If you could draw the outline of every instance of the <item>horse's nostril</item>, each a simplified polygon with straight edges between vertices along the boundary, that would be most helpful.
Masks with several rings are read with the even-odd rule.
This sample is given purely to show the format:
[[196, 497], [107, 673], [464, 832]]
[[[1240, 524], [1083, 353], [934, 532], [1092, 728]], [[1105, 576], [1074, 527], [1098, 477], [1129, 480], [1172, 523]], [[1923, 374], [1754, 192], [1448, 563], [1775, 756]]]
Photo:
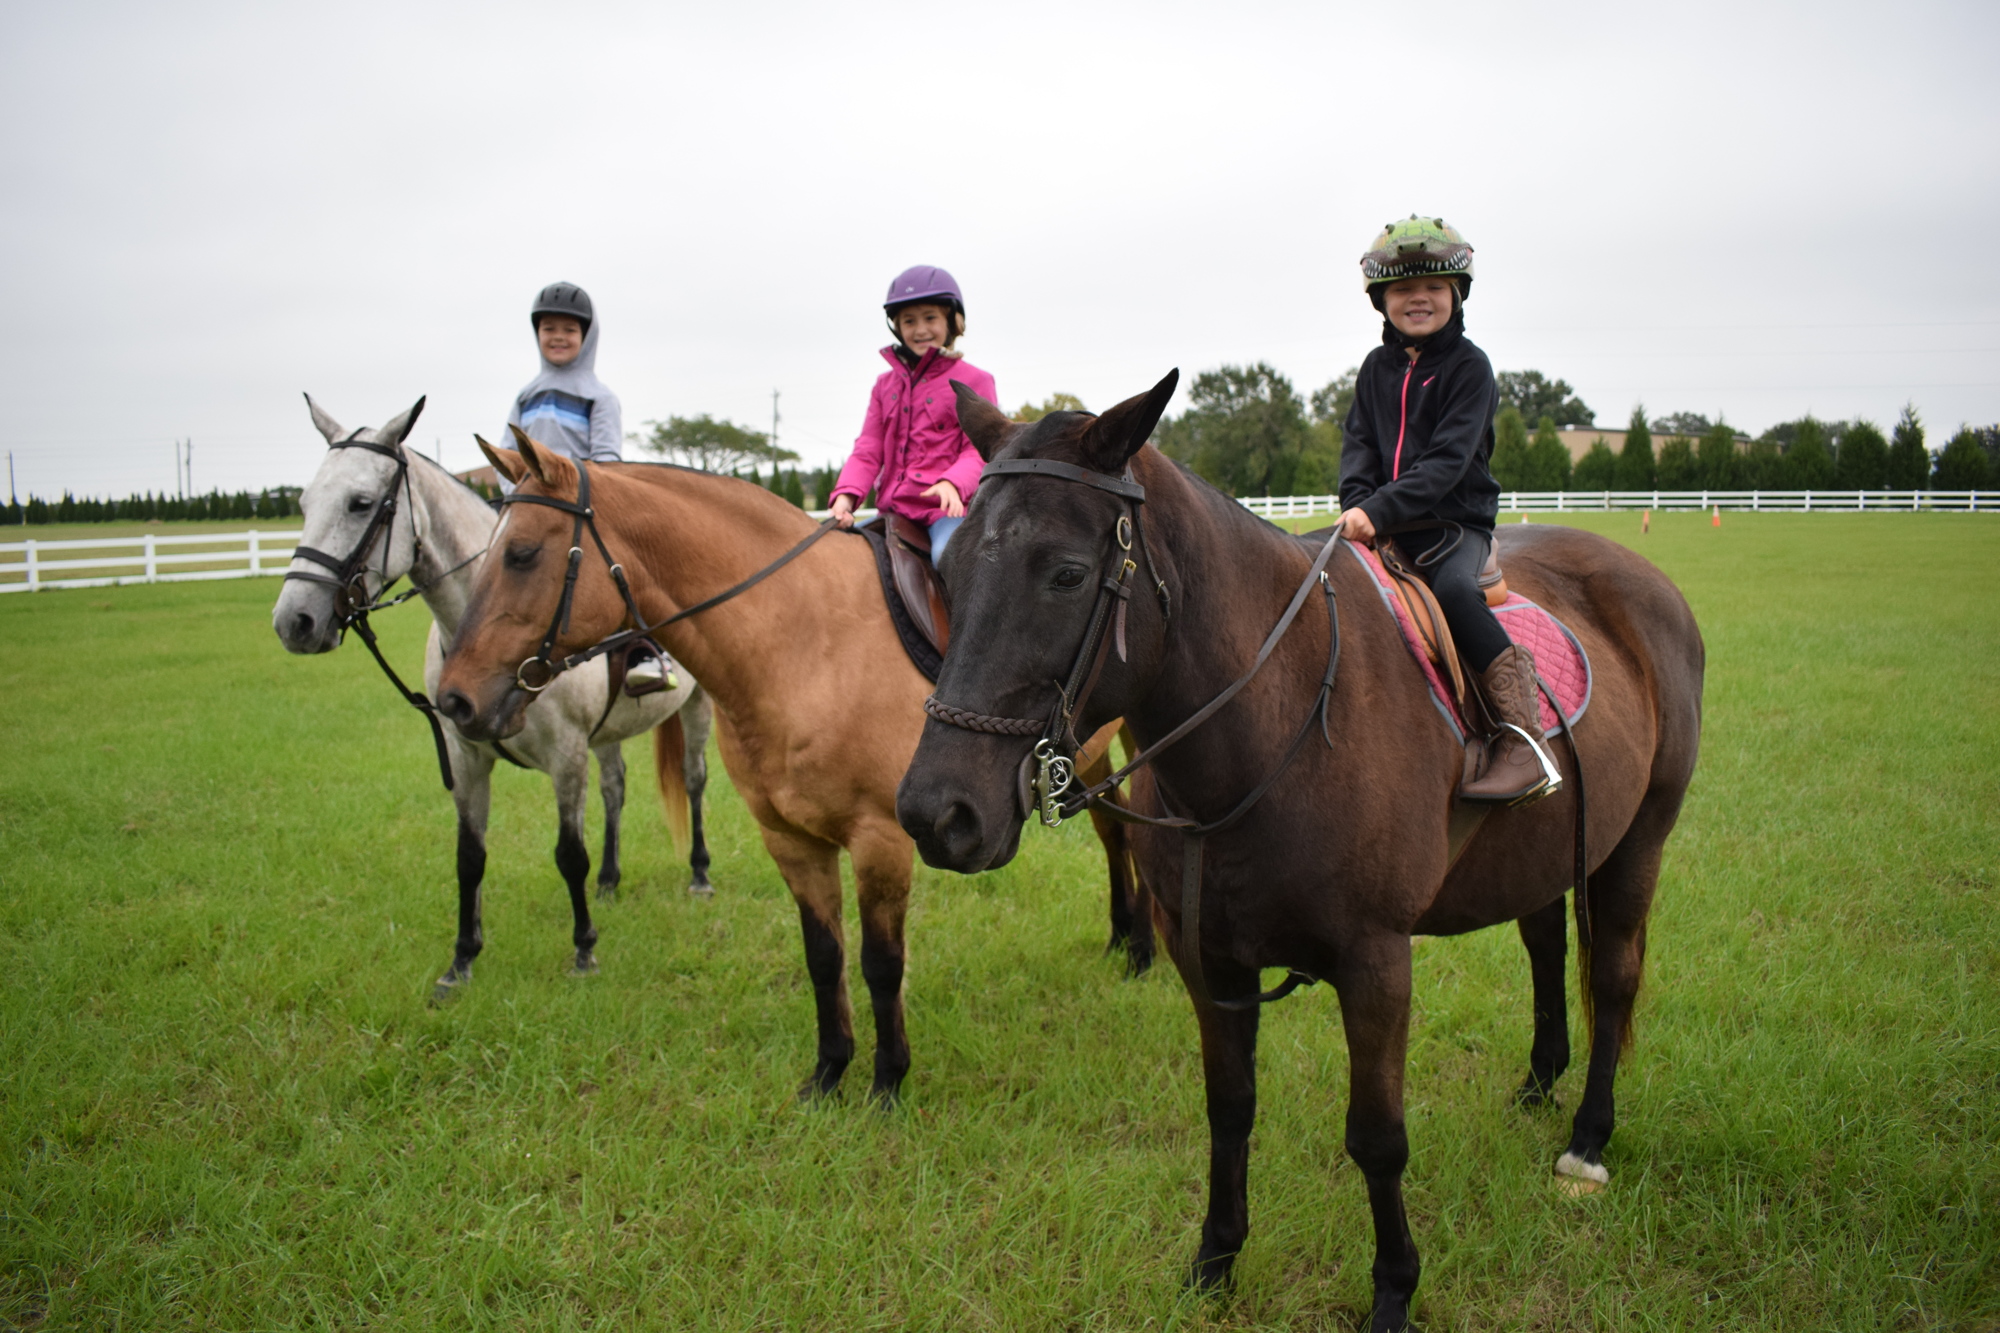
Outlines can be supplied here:
[[964, 801], [953, 801], [935, 820], [932, 828], [938, 843], [953, 863], [964, 864], [977, 850], [981, 842], [980, 823], [975, 812]]
[[302, 612], [295, 616], [293, 626], [293, 639], [298, 642], [305, 642], [309, 640], [314, 628], [314, 619], [310, 614]]
[[474, 714], [474, 708], [470, 700], [456, 689], [445, 691], [438, 703], [439, 709], [448, 719], [461, 726], [470, 723]]

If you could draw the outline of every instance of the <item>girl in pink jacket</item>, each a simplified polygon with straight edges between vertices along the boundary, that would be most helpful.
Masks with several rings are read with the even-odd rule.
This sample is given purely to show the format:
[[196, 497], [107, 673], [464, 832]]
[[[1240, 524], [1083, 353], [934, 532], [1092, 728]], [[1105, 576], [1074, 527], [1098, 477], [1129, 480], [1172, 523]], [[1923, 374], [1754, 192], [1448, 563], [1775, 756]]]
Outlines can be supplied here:
[[831, 509], [840, 527], [852, 526], [854, 512], [872, 489], [878, 506], [929, 527], [934, 565], [961, 522], [984, 463], [959, 425], [952, 380], [961, 382], [998, 406], [994, 377], [966, 362], [953, 346], [965, 325], [964, 302], [954, 278], [940, 267], [915, 266], [896, 277], [883, 306], [897, 343], [881, 350], [890, 367], [875, 382], [863, 428], [833, 489]]

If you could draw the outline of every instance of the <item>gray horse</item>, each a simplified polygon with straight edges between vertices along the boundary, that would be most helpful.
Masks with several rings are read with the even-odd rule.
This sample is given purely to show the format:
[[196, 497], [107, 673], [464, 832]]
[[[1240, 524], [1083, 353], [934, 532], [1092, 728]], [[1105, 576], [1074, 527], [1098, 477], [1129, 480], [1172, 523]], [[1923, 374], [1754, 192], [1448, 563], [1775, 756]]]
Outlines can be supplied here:
[[[596, 932], [584, 890], [590, 863], [583, 832], [590, 752], [597, 754], [605, 813], [604, 852], [598, 875], [599, 896], [612, 897], [620, 880], [619, 839], [626, 780], [621, 741], [653, 729], [655, 758], [670, 824], [685, 825], [683, 841], [690, 846], [691, 894], [712, 894], [700, 815], [713, 706], [683, 669], [669, 688], [639, 697], [610, 698], [610, 667], [603, 658], [555, 680], [527, 712], [525, 729], [500, 745], [470, 741], [448, 724], [443, 729], [458, 818], [459, 929], [453, 962], [436, 984], [434, 999], [443, 1000], [466, 979], [483, 945], [481, 899], [492, 768], [501, 757], [550, 775], [560, 813], [554, 858], [568, 888], [574, 915], [575, 972], [594, 972]], [[352, 564], [360, 598], [373, 604], [395, 580], [407, 576], [434, 616], [425, 654], [425, 688], [435, 693], [447, 642], [457, 631], [475, 571], [499, 521], [485, 500], [441, 467], [402, 445], [422, 402], [377, 429], [348, 433], [307, 397], [312, 417], [330, 451], [300, 499], [305, 522], [300, 545]], [[308, 557], [296, 557], [273, 614], [274, 629], [289, 652], [325, 653], [339, 646], [346, 626], [336, 605], [346, 594]], [[376, 517], [385, 502], [394, 506], [386, 520]]]

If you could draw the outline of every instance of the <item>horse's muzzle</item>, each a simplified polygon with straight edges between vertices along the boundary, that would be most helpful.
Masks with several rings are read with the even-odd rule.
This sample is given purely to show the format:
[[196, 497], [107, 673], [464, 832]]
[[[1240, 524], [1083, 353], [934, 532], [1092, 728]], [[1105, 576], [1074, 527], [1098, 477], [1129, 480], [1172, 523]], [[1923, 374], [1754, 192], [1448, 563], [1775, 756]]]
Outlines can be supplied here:
[[937, 770], [941, 766], [926, 764], [922, 750], [898, 788], [897, 811], [899, 823], [915, 842], [923, 861], [932, 867], [968, 874], [1004, 866], [1018, 851], [1022, 825], [1008, 786], [995, 785], [1000, 799], [984, 799], [953, 776]]
[[532, 697], [509, 683], [490, 707], [481, 709], [469, 695], [456, 688], [443, 688], [437, 701], [438, 711], [466, 738], [475, 741], [489, 741], [508, 738], [518, 733], [525, 724], [525, 710]]

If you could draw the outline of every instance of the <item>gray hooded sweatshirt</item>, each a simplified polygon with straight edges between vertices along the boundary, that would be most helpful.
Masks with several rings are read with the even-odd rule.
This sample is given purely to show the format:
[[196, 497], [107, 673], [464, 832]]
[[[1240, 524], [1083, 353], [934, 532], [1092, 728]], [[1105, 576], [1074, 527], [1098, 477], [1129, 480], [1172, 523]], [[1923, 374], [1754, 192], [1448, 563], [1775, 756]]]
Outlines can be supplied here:
[[618, 397], [594, 375], [594, 364], [602, 321], [592, 319], [577, 357], [566, 366], [556, 366], [543, 358], [541, 371], [517, 396], [508, 416], [509, 425], [517, 425], [536, 441], [570, 457], [595, 462], [622, 461], [622, 412]]

